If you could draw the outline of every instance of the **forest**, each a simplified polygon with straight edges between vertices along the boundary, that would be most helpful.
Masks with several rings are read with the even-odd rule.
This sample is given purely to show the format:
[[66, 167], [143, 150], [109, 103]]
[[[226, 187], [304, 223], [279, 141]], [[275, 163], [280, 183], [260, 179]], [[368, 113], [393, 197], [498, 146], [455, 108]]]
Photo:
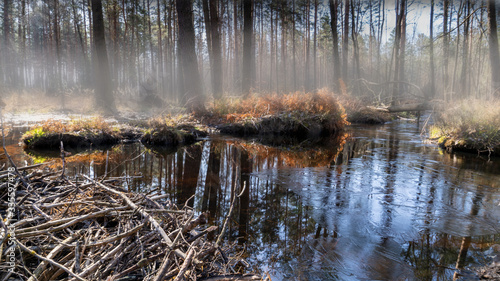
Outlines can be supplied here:
[[493, 0], [27, 0], [0, 0], [0, 113], [3, 150], [0, 154], [0, 280], [476, 280], [500, 278], [500, 185], [500, 57], [498, 33], [499, 1]]
[[197, 0], [193, 1], [161, 0], [2, 0], [0, 78], [3, 100], [28, 93], [39, 99], [50, 97], [64, 109], [68, 100], [90, 95], [94, 92], [100, 105], [115, 111], [115, 100], [150, 101], [154, 106], [165, 103], [191, 107], [211, 99], [267, 93], [311, 92], [323, 88], [361, 98], [373, 104], [396, 104], [416, 98], [426, 101], [434, 100], [446, 102], [470, 98], [490, 98], [499, 95], [500, 70], [497, 29], [497, 10], [495, 1], [447, 0], [443, 1], [321, 0], [233, 0]]

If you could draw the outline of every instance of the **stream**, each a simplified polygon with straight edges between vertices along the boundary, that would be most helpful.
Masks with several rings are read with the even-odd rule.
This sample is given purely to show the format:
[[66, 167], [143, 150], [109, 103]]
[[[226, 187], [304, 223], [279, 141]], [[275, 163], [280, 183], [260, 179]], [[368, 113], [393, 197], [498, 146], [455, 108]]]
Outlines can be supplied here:
[[[305, 148], [297, 146], [277, 147], [263, 145], [256, 141], [218, 136], [175, 150], [149, 148], [137, 143], [119, 145], [105, 149], [76, 153], [66, 158], [66, 171], [67, 175], [84, 174], [94, 177], [127, 177], [123, 185], [131, 191], [156, 195], [164, 194], [175, 204], [192, 206], [197, 212], [210, 211], [210, 223], [221, 226], [235, 196], [233, 213], [229, 221], [226, 241], [235, 241], [234, 249], [246, 259], [248, 268], [270, 276], [274, 280], [448, 280], [472, 276], [469, 267], [487, 265], [498, 252], [500, 241], [500, 159], [472, 154], [446, 153], [434, 145], [426, 143], [417, 122], [395, 121], [385, 125], [371, 126], [352, 125], [340, 141]], [[25, 127], [12, 128], [6, 140], [7, 150], [19, 166], [44, 163], [55, 168], [63, 166], [58, 152], [24, 151], [17, 143]], [[5, 156], [0, 156], [0, 163], [6, 163]]]

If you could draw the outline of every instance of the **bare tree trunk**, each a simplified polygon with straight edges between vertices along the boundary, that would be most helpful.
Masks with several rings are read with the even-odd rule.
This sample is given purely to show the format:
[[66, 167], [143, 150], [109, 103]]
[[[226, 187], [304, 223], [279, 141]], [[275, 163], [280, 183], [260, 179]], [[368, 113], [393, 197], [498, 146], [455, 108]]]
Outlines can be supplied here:
[[212, 73], [212, 85], [214, 98], [219, 99], [222, 95], [222, 86], [223, 82], [222, 63], [221, 44], [219, 28], [220, 28], [220, 22], [218, 14], [218, 10], [216, 4], [216, 0], [210, 0], [209, 6], [210, 22], [211, 44], [212, 45], [211, 50], [213, 58]]
[[[355, 8], [353, 0], [351, 0], [351, 14], [352, 18], [351, 29], [351, 33], [353, 44], [353, 59], [354, 63], [353, 64], [355, 68], [355, 79], [357, 79], [361, 78], [360, 62], [360, 58], [358, 40], [357, 36], [358, 36], [356, 29], [357, 24], [356, 19], [355, 12]], [[358, 9], [358, 11], [358, 16], [360, 13]], [[358, 2], [358, 8], [360, 7]]]
[[21, 58], [22, 62], [19, 64], [21, 77], [20, 78], [20, 86], [25, 88], [26, 84], [26, 79], [25, 75], [26, 67], [26, 0], [21, 0], [21, 17], [19, 27], [19, 31]]
[[313, 73], [314, 77], [313, 82], [313, 89], [316, 89], [318, 84], [317, 77], [317, 31], [318, 11], [318, 0], [314, 0], [314, 23], [313, 48]]
[[3, 45], [2, 49], [3, 69], [5, 72], [5, 80], [7, 86], [12, 86], [12, 72], [7, 71], [11, 66], [11, 44], [10, 40], [11, 34], [11, 0], [3, 0]]
[[195, 34], [193, 22], [193, 12], [192, 1], [180, 0], [176, 0], [176, 5], [179, 29], [178, 36], [179, 64], [181, 68], [182, 84], [183, 91], [181, 94], [181, 100], [189, 110], [198, 113], [202, 113], [205, 111], [204, 100], [201, 84], [201, 78], [198, 67], [197, 57], [195, 49]]
[[94, 66], [95, 68], [94, 73], [96, 74], [95, 79], [96, 86], [95, 91], [95, 98], [96, 106], [104, 110], [109, 113], [115, 113], [116, 111], [112, 89], [108, 59], [106, 47], [103, 14], [102, 4], [101, 0], [92, 0], [93, 27], [94, 45], [95, 43]]
[[447, 92], [449, 91], [449, 55], [449, 42], [448, 25], [449, 0], [444, 0], [443, 5], [443, 89], [444, 91], [443, 96], [445, 101], [446, 101], [448, 96]]
[[307, 0], [306, 4], [307, 2], [305, 17], [305, 22], [306, 20], [305, 26], [306, 30], [305, 31], [305, 56], [304, 83], [305, 92], [310, 91], [311, 86], [310, 79], [310, 22], [309, 18], [310, 12], [310, 0]]
[[239, 89], [240, 77], [240, 66], [239, 62], [240, 56], [239, 52], [240, 48], [240, 42], [238, 28], [238, 0], [234, 0], [233, 5], [233, 17], [234, 39], [234, 49], [235, 47], [234, 56], [234, 62], [233, 73], [234, 87], [235, 89]]
[[347, 0], [345, 1], [344, 14], [344, 25], [343, 36], [342, 41], [343, 39], [342, 52], [342, 78], [345, 82], [347, 81], [348, 73], [348, 50], [349, 28], [349, 23], [350, 13], [349, 15], [350, 1], [352, 0]]
[[337, 25], [337, 21], [339, 0], [329, 0], [330, 11], [331, 17], [331, 26], [333, 38], [333, 53], [334, 79], [334, 83], [337, 91], [339, 89], [339, 84], [341, 77], [341, 73], [339, 49], [338, 50], [339, 45]]
[[252, 12], [253, 6], [253, 0], [243, 0], [244, 29], [243, 61], [242, 76], [242, 92], [244, 96], [248, 96], [250, 92], [253, 85], [254, 72], [255, 66], [254, 68], [255, 60], [254, 55], [253, 32], [253, 16]]
[[281, 1], [281, 23], [282, 27], [281, 38], [281, 59], [283, 78], [283, 90], [286, 94], [287, 90], [287, 67], [286, 63], [287, 59], [287, 22], [286, 1]]
[[293, 91], [295, 92], [297, 89], [297, 84], [296, 57], [296, 51], [295, 32], [296, 27], [295, 10], [295, 1], [297, 0], [292, 0], [292, 50], [293, 70]]
[[161, 11], [160, 0], [157, 0], [157, 17], [158, 39], [158, 57], [157, 59], [158, 75], [160, 79], [159, 88], [159, 92], [162, 93], [164, 92], [164, 76], [163, 71], [164, 73], [163, 66], [163, 51], [162, 32], [161, 15]]
[[431, 86], [429, 95], [432, 99], [435, 95], [435, 75], [434, 54], [434, 38], [433, 33], [434, 13], [434, 0], [431, 0], [430, 22], [430, 74]]
[[492, 90], [494, 94], [497, 98], [500, 98], [500, 58], [499, 51], [497, 30], [496, 9], [496, 5], [495, 0], [488, 0], [488, 8], [489, 30], [489, 45], [490, 57], [492, 86]]
[[469, 37], [470, 23], [470, 19], [469, 15], [471, 10], [470, 5], [470, 1], [466, 1], [464, 8], [465, 14], [464, 37], [463, 42], [462, 55], [462, 59], [461, 82], [461, 96], [464, 97], [468, 92], [469, 82], [468, 84], [469, 75], [468, 71], [469, 67]]

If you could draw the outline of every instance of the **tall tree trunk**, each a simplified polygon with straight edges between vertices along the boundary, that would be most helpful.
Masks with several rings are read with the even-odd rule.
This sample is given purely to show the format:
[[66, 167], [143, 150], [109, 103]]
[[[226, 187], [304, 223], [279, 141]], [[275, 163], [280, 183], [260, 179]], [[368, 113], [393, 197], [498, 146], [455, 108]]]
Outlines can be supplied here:
[[292, 0], [292, 48], [293, 72], [293, 92], [297, 91], [297, 84], [296, 55], [296, 44], [295, 40], [296, 26], [295, 11], [295, 1], [297, 0]]
[[334, 72], [333, 70], [334, 78], [335, 90], [340, 91], [339, 84], [341, 77], [341, 65], [339, 51], [338, 28], [337, 30], [338, 14], [338, 10], [339, 0], [329, 0], [329, 4], [331, 17], [331, 25], [333, 40], [333, 62]]
[[492, 86], [492, 90], [494, 94], [497, 98], [500, 98], [500, 60], [498, 40], [497, 29], [496, 9], [496, 5], [495, 0], [488, 0], [488, 8], [489, 30], [489, 44], [490, 58]]
[[103, 14], [102, 4], [101, 0], [92, 0], [93, 27], [94, 45], [95, 45], [94, 63], [95, 71], [94, 69], [96, 86], [95, 91], [95, 96], [96, 106], [109, 113], [115, 113], [116, 111], [112, 89], [108, 59], [106, 47]]
[[313, 77], [314, 75], [313, 84], [313, 89], [316, 89], [318, 84], [317, 71], [317, 31], [318, 11], [318, 4], [319, 6], [318, 0], [314, 0], [314, 22], [313, 49]]
[[[355, 75], [356, 75], [355, 79], [361, 79], [360, 60], [359, 48], [358, 41], [358, 37], [357, 39], [358, 34], [356, 30], [356, 26], [359, 24], [356, 21], [355, 7], [353, 1], [354, 0], [351, 0], [351, 15], [352, 19], [351, 28], [351, 33], [353, 44], [353, 63], [355, 70]], [[358, 9], [358, 14], [359, 16], [360, 12]], [[358, 8], [360, 7], [358, 2]]]
[[178, 39], [179, 63], [181, 68], [182, 84], [183, 92], [181, 92], [181, 100], [189, 110], [197, 113], [201, 113], [205, 111], [204, 100], [201, 84], [201, 78], [198, 67], [197, 57], [195, 49], [195, 34], [193, 22], [193, 12], [192, 1], [180, 0], [176, 0], [176, 5], [178, 20]]
[[20, 70], [21, 79], [20, 84], [21, 88], [26, 86], [25, 76], [26, 66], [26, 0], [21, 0], [21, 17], [19, 27], [19, 36], [20, 40], [19, 40], [21, 55], [21, 63], [19, 64]]
[[461, 94], [464, 98], [466, 94], [470, 92], [468, 90], [469, 84], [469, 73], [468, 71], [470, 66], [469, 63], [469, 41], [470, 21], [470, 17], [469, 17], [471, 9], [471, 5], [470, 1], [466, 1], [464, 6], [465, 16], [464, 31], [464, 35], [462, 53], [462, 66], [460, 80], [461, 78]]
[[238, 0], [234, 0], [233, 5], [233, 17], [234, 39], [234, 56], [233, 60], [234, 60], [233, 72], [234, 88], [239, 90], [240, 88], [240, 63], [240, 43], [238, 27]]
[[209, 7], [210, 21], [211, 45], [211, 54], [210, 54], [213, 58], [213, 63], [211, 71], [212, 82], [212, 86], [214, 98], [219, 99], [222, 95], [223, 76], [222, 69], [222, 55], [221, 51], [220, 28], [219, 12], [216, 3], [217, 0], [210, 0]]
[[162, 28], [161, 17], [161, 11], [160, 0], [157, 0], [157, 17], [158, 39], [158, 56], [157, 60], [158, 74], [160, 80], [159, 87], [159, 93], [163, 93], [164, 91], [164, 82], [163, 55]]
[[434, 38], [433, 33], [434, 13], [434, 0], [431, 0], [430, 22], [430, 78], [431, 82], [429, 95], [431, 99], [435, 96], [435, 75], [434, 54]]
[[306, 0], [305, 15], [305, 47], [304, 62], [305, 66], [304, 73], [304, 87], [306, 92], [310, 91], [311, 87], [310, 78], [310, 18], [310, 0]]
[[344, 4], [345, 5], [344, 10], [344, 25], [343, 36], [342, 41], [343, 39], [342, 50], [342, 78], [345, 82], [347, 81], [348, 73], [348, 50], [349, 28], [349, 24], [350, 12], [349, 14], [350, 2], [352, 0], [346, 0]]
[[401, 93], [402, 87], [400, 82], [404, 80], [404, 54], [405, 40], [406, 18], [406, 0], [399, 0], [397, 13], [396, 20], [396, 29], [394, 45], [394, 60], [395, 64], [394, 75], [394, 85], [393, 89], [391, 105], [395, 105]]
[[449, 37], [448, 30], [449, 6], [450, 0], [444, 0], [443, 5], [443, 92], [443, 96], [445, 101], [447, 100], [448, 96], [447, 92], [449, 91]]
[[281, 56], [281, 60], [283, 79], [283, 92], [287, 92], [288, 91], [287, 86], [287, 63], [286, 65], [287, 59], [287, 13], [286, 9], [287, 9], [285, 0], [282, 0], [281, 3]]
[[253, 32], [253, 16], [252, 12], [253, 4], [253, 0], [243, 0], [244, 31], [243, 59], [242, 78], [242, 92], [244, 96], [248, 96], [253, 85], [254, 69], [255, 60], [254, 57]]
[[12, 86], [13, 82], [13, 78], [12, 71], [8, 71], [8, 69], [11, 69], [11, 54], [13, 53], [11, 49], [11, 10], [12, 0], [3, 0], [3, 45], [2, 49], [3, 63], [3, 69], [5, 72], [6, 86]]

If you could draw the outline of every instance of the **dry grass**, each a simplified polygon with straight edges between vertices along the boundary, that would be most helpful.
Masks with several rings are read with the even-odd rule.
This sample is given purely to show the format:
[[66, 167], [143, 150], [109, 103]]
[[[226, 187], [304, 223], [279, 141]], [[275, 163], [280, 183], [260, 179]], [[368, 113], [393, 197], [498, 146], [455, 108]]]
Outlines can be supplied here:
[[68, 122], [63, 121], [50, 119], [45, 121], [38, 124], [29, 131], [36, 130], [40, 130], [46, 134], [53, 133], [60, 134], [58, 133], [81, 132], [105, 132], [109, 133], [113, 131], [112, 126], [101, 117], [92, 117], [94, 118], [78, 119], [73, 119]]
[[81, 119], [75, 119], [68, 121], [54, 120], [52, 119], [39, 123], [33, 127], [22, 136], [21, 140], [27, 147], [34, 148], [50, 148], [48, 147], [58, 148], [61, 140], [63, 140], [65, 145], [72, 146], [90, 145], [92, 143], [101, 143], [116, 142], [119, 137], [120, 132], [119, 128], [116, 128], [109, 124], [102, 117], [93, 117], [95, 118]]
[[500, 100], [492, 101], [488, 101], [473, 99], [453, 103], [456, 105], [448, 105], [444, 111], [440, 114], [435, 123], [431, 128], [431, 138], [439, 139], [439, 143], [444, 146], [449, 148], [475, 150], [482, 152], [486, 152], [500, 154]]
[[228, 98], [216, 101], [209, 106], [209, 110], [215, 115], [224, 119], [228, 122], [237, 122], [247, 119], [264, 117], [264, 116], [285, 114], [298, 115], [319, 115], [344, 122], [346, 117], [344, 108], [338, 102], [333, 93], [323, 89], [316, 93], [302, 93], [298, 92], [283, 95], [273, 94], [259, 96], [255, 95], [245, 99], [232, 99]]

